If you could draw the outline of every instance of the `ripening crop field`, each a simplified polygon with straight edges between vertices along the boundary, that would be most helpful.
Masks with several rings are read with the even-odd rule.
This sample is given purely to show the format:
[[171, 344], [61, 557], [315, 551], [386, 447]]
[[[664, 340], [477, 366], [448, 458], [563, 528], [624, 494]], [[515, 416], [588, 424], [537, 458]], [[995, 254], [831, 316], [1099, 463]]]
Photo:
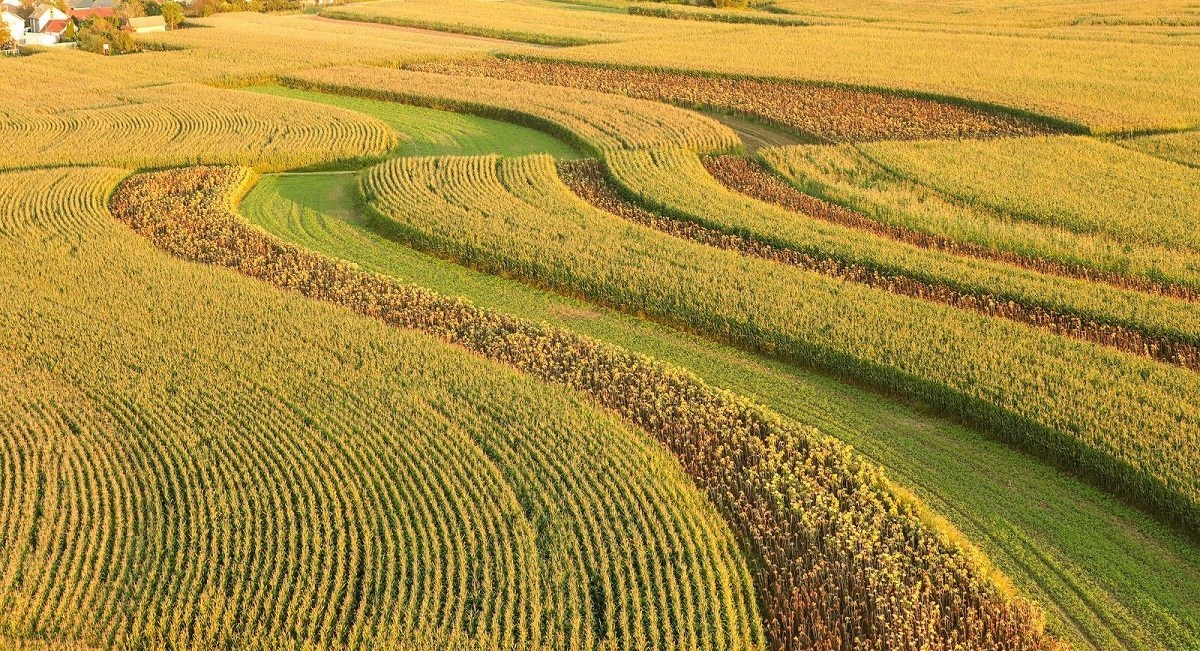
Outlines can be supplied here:
[[[0, 648], [57, 651], [671, 651], [1194, 651], [1200, 647], [1200, 279], [1200, 9], [1187, 2], [756, 0], [387, 0], [328, 3], [189, 3], [182, 23], [159, 33], [130, 33], [137, 50], [97, 56], [69, 41], [109, 38], [79, 22], [56, 47], [7, 46], [0, 72]], [[156, 0], [115, 0], [117, 19], [161, 12]]]

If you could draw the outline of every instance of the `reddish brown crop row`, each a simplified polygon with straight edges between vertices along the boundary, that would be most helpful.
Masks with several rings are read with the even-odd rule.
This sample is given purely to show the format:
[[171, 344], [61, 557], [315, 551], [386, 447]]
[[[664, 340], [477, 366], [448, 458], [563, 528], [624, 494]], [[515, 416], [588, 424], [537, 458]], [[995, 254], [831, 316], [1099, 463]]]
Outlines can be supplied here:
[[124, 182], [113, 195], [110, 208], [116, 216], [163, 249], [185, 259], [223, 266], [312, 298], [332, 302], [396, 326], [419, 330], [550, 382], [578, 389], [639, 427], [666, 446], [724, 516], [740, 540], [753, 572], [766, 628], [774, 649], [848, 651], [1048, 650], [1057, 648], [1027, 604], [1000, 591], [975, 558], [934, 525], [913, 500], [898, 491], [874, 468], [841, 443], [789, 423], [747, 401], [708, 386], [690, 374], [570, 332], [481, 309], [287, 245], [246, 223], [230, 210], [230, 197], [244, 185], [245, 172], [227, 168], [193, 168], [138, 175]]
[[413, 64], [414, 68], [441, 73], [490, 77], [588, 89], [698, 108], [740, 114], [779, 125], [829, 142], [905, 139], [972, 138], [1049, 134], [1050, 127], [1030, 120], [951, 103], [901, 95], [803, 83], [630, 69], [513, 58], [474, 58]]
[[[625, 199], [605, 177], [600, 162], [589, 160], [560, 163], [560, 177], [575, 193], [593, 205], [623, 218], [675, 236], [752, 256], [799, 267], [834, 278], [863, 284], [894, 293], [1019, 322], [1048, 330], [1054, 333], [1108, 346], [1193, 370], [1200, 370], [1200, 346], [1153, 336], [1125, 327], [1090, 321], [985, 295], [981, 296], [895, 274], [884, 274], [865, 267], [775, 246], [741, 236], [710, 229], [690, 221], [665, 217], [647, 210]], [[726, 157], [706, 166], [720, 179], [733, 170], [754, 168], [754, 164], [735, 157]], [[756, 193], [739, 177], [732, 185], [735, 189], [759, 198], [771, 192]], [[801, 197], [824, 203], [796, 192]]]

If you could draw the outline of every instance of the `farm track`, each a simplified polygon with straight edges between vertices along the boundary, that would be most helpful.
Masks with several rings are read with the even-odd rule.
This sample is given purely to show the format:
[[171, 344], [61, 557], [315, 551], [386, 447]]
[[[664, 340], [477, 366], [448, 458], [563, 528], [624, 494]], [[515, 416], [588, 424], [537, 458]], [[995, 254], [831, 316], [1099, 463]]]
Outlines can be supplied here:
[[1045, 260], [897, 226], [883, 224], [864, 214], [804, 193], [777, 176], [757, 162], [745, 157], [733, 156], [716, 156], [703, 159], [704, 166], [713, 177], [732, 190], [771, 204], [834, 224], [852, 227], [922, 248], [1008, 264], [1041, 273], [1108, 285], [1113, 287], [1192, 302], [1200, 302], [1200, 292], [1182, 285], [1165, 283]]
[[[767, 635], [776, 649], [861, 647], [864, 639], [877, 649], [950, 649], [998, 639], [1009, 649], [1051, 649], [1057, 646], [1031, 617], [1025, 603], [1000, 593], [969, 555], [932, 527], [928, 514], [838, 442], [781, 421], [778, 417], [722, 391], [711, 389], [690, 375], [569, 332], [478, 309], [469, 304], [361, 272], [273, 239], [231, 213], [224, 193], [237, 192], [237, 170], [199, 169], [137, 176], [120, 187], [111, 202], [116, 216], [169, 252], [188, 259], [224, 266], [309, 297], [343, 305], [392, 325], [417, 329], [514, 367], [543, 380], [581, 390], [664, 443], [740, 535], [759, 593]], [[209, 198], [189, 202], [201, 186]]]
[[[624, 219], [653, 228], [670, 235], [699, 243], [801, 268], [841, 280], [858, 283], [897, 294], [967, 310], [988, 316], [999, 317], [1047, 330], [1053, 333], [1107, 346], [1195, 371], [1200, 370], [1200, 346], [1149, 335], [1130, 328], [1089, 321], [1010, 301], [999, 300], [992, 296], [971, 294], [899, 275], [884, 274], [867, 268], [780, 247], [746, 237], [708, 228], [691, 221], [666, 217], [646, 209], [627, 199], [607, 179], [600, 163], [594, 159], [560, 163], [559, 168], [562, 180], [578, 195], [592, 205]], [[744, 182], [740, 175], [752, 164], [740, 158], [724, 157], [710, 160], [705, 166], [734, 190], [756, 189]], [[793, 210], [796, 203], [790, 201], [778, 204]], [[733, 178], [722, 178], [721, 174], [731, 169]]]

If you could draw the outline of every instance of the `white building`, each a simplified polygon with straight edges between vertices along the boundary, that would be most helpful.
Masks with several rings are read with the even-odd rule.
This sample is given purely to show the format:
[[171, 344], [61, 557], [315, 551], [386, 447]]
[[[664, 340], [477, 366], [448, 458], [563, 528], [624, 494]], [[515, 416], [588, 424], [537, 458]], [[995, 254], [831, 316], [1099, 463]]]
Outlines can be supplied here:
[[0, 9], [0, 21], [11, 36], [11, 39], [19, 43], [24, 42], [26, 28], [25, 22], [21, 17], [10, 11], [7, 5], [2, 9]]
[[49, 5], [39, 5], [30, 16], [27, 22], [25, 34], [25, 42], [29, 45], [53, 45], [59, 42], [69, 23], [69, 16], [61, 10]]

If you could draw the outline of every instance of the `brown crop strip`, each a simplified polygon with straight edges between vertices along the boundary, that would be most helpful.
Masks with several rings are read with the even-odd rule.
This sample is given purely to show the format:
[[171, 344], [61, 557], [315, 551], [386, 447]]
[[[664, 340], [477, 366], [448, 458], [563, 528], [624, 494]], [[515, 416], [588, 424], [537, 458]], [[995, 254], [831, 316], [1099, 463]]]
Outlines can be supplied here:
[[[1054, 333], [1108, 346], [1193, 370], [1200, 370], [1200, 346], [1151, 335], [1123, 326], [1095, 322], [987, 295], [977, 295], [895, 274], [884, 274], [863, 266], [780, 247], [750, 238], [709, 228], [688, 220], [671, 218], [648, 210], [628, 200], [605, 177], [601, 164], [593, 159], [559, 163], [561, 179], [579, 196], [594, 206], [630, 221], [676, 236], [711, 246], [798, 267], [834, 278], [862, 284], [894, 293], [1039, 327]], [[744, 159], [730, 157], [710, 160], [706, 167], [722, 180], [722, 172], [740, 168]], [[729, 185], [742, 192], [755, 189], [740, 181]], [[752, 197], [763, 198], [760, 194], [749, 192]]]
[[283, 243], [244, 222], [234, 211], [230, 200], [249, 185], [249, 174], [239, 169], [206, 167], [142, 174], [128, 179], [114, 192], [110, 208], [118, 218], [165, 250], [181, 258], [225, 267], [315, 299], [332, 302], [396, 326], [416, 329], [547, 381], [577, 389], [641, 428], [668, 448], [737, 533], [751, 566], [773, 648], [882, 651], [974, 649], [1026, 650], [1058, 648], [1029, 605], [1001, 590], [974, 557], [916, 503], [842, 443], [784, 421], [767, 410], [705, 384], [691, 374], [563, 330], [476, 308], [463, 300], [447, 298]]
[[530, 58], [473, 58], [412, 64], [412, 68], [441, 73], [498, 78], [593, 90], [703, 109], [730, 112], [773, 123], [829, 142], [907, 139], [970, 138], [1040, 135], [1058, 131], [1046, 123], [956, 103], [906, 95], [800, 82], [556, 62]]

